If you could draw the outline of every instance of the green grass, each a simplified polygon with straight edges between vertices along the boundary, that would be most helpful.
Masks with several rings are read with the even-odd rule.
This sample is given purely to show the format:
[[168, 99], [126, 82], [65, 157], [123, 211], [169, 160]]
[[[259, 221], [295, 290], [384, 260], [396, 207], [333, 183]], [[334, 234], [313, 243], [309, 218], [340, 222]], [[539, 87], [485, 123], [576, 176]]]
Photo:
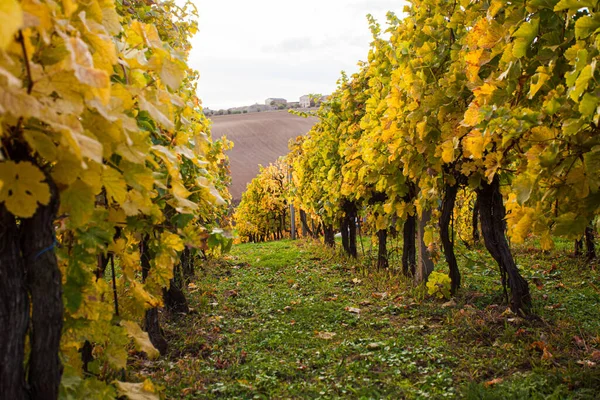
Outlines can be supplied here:
[[467, 398], [472, 399], [537, 398], [596, 398], [600, 392], [600, 368], [592, 365], [600, 359], [600, 313], [600, 280], [589, 264], [569, 256], [565, 249], [545, 254], [528, 245], [516, 249], [515, 254], [523, 274], [530, 283], [537, 319], [524, 320], [506, 312], [497, 268], [483, 249], [457, 249], [464, 284], [453, 305], [442, 307], [444, 302], [427, 297], [422, 289], [414, 287], [393, 268], [387, 271], [373, 271], [369, 255], [355, 263], [313, 242], [284, 240], [270, 243], [236, 245], [224, 261], [206, 264], [198, 273], [197, 286], [188, 296], [195, 313], [165, 319], [164, 328], [170, 343], [170, 355], [157, 361], [137, 360], [135, 366], [140, 375], [149, 376], [165, 389], [166, 398]]

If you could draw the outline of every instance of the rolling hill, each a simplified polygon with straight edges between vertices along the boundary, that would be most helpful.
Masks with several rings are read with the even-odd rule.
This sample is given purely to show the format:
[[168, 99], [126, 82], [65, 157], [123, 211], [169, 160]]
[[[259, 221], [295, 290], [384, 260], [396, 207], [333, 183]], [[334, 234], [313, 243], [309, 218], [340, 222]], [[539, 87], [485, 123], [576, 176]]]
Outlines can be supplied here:
[[215, 116], [211, 117], [212, 123], [212, 133], [214, 138], [219, 138], [225, 135], [234, 142], [234, 148], [227, 153], [230, 159], [232, 179], [230, 190], [234, 203], [238, 203], [247, 184], [256, 176], [259, 170], [259, 165], [267, 165], [288, 153], [288, 143], [290, 139], [306, 133], [317, 122], [317, 118], [302, 118], [284, 111]]

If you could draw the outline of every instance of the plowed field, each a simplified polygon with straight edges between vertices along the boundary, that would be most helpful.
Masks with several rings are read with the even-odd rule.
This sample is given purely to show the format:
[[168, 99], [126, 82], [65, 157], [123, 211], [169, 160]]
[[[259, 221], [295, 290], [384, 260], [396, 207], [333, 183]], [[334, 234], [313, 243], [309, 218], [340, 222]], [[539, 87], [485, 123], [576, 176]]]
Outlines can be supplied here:
[[288, 153], [288, 143], [291, 138], [307, 133], [317, 120], [316, 118], [304, 118], [296, 116], [285, 111], [279, 112], [266, 112], [218, 116], [212, 116], [213, 125], [212, 129], [213, 137], [218, 138], [225, 135], [235, 143], [234, 148], [228, 152], [231, 166], [232, 182], [230, 190], [235, 204], [239, 201], [246, 186], [257, 174], [259, 170], [259, 165], [266, 165], [277, 160], [277, 158]]

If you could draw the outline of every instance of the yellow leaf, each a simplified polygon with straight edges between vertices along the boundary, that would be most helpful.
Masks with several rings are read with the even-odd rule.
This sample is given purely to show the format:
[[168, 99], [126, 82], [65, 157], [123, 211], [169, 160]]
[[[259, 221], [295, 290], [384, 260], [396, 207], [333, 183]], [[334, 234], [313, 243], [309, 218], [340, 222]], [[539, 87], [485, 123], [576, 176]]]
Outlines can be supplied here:
[[479, 106], [476, 102], [472, 102], [467, 110], [464, 115], [464, 120], [463, 118], [462, 124], [465, 126], [476, 126], [481, 120], [481, 118]]
[[542, 250], [553, 250], [555, 247], [555, 245], [551, 235], [550, 232], [544, 232], [541, 237], [540, 239], [540, 243]]
[[132, 383], [116, 381], [114, 383], [120, 396], [124, 396], [131, 400], [158, 400], [161, 398], [152, 390], [155, 390], [154, 386], [150, 383], [146, 385], [146, 382], [140, 383]]
[[126, 201], [127, 197], [127, 190], [126, 183], [120, 172], [115, 169], [110, 167], [106, 167], [102, 173], [102, 184], [106, 189], [108, 197], [109, 195], [116, 203], [122, 204]]
[[163, 81], [173, 90], [177, 90], [185, 76], [185, 63], [177, 60], [173, 61], [169, 59], [165, 59], [162, 64], [162, 67], [160, 71], [160, 76]]
[[23, 24], [23, 13], [18, 1], [14, 0], [2, 0], [0, 3], [0, 50], [6, 49], [10, 43], [14, 40], [14, 36]]
[[484, 143], [484, 138], [478, 130], [473, 130], [470, 134], [463, 139], [463, 143], [464, 153], [465, 157], [469, 157], [475, 159], [480, 159], [483, 157]]
[[158, 33], [157, 29], [154, 25], [150, 24], [145, 24], [138, 21], [134, 21], [131, 25], [132, 28], [139, 37], [144, 41], [147, 46], [159, 49], [162, 47], [162, 42]]
[[67, 49], [71, 54], [69, 66], [74, 72], [77, 79], [83, 84], [96, 88], [108, 88], [110, 83], [108, 74], [104, 70], [94, 69], [93, 58], [86, 43], [82, 40], [78, 38], [69, 38], [65, 40]]
[[42, 171], [30, 162], [21, 162], [17, 163], [10, 161], [0, 162], [0, 180], [3, 184], [0, 190], [0, 202], [4, 202], [7, 209], [16, 216], [21, 217], [31, 217], [35, 212], [39, 204], [47, 205], [51, 196], [48, 184], [44, 183], [45, 177]]
[[151, 343], [147, 332], [144, 332], [136, 322], [128, 321], [121, 321], [121, 325], [125, 328], [129, 337], [134, 340], [137, 350], [140, 351], [145, 352], [150, 359], [154, 359], [159, 358], [160, 354], [156, 348]]
[[166, 232], [161, 235], [161, 244], [166, 248], [168, 248], [177, 251], [182, 251], [184, 248], [183, 242], [179, 236], [175, 234], [173, 234], [169, 232]]
[[99, 164], [102, 164], [103, 158], [103, 147], [101, 143], [97, 140], [89, 136], [77, 133], [73, 133], [73, 137], [79, 145], [79, 149], [82, 156], [94, 161]]
[[62, 0], [63, 7], [64, 13], [67, 17], [70, 17], [77, 9], [77, 3], [72, 0]]
[[174, 125], [172, 121], [160, 111], [157, 107], [140, 95], [138, 98], [139, 107], [140, 109], [148, 112], [152, 118], [162, 125], [167, 129], [171, 130], [174, 129]]
[[454, 146], [454, 142], [452, 140], [448, 140], [444, 142], [443, 142], [441, 147], [442, 151], [442, 159], [444, 163], [449, 163], [453, 162], [455, 158], [454, 151], [455, 150]]

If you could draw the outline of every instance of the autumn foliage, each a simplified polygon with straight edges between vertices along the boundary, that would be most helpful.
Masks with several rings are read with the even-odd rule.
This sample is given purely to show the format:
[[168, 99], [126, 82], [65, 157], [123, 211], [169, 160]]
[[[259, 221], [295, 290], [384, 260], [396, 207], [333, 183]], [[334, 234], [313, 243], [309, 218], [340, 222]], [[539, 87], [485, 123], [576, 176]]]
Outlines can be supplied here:
[[155, 340], [140, 328], [148, 329], [148, 312], [163, 304], [163, 291], [178, 283], [178, 267], [184, 252], [188, 258], [207, 250], [216, 223], [227, 211], [228, 158], [222, 153], [231, 145], [226, 139], [214, 141], [196, 94], [197, 73], [188, 68], [189, 38], [197, 31], [196, 12], [192, 3], [96, 0], [85, 1], [5, 0], [0, 6], [0, 223], [2, 227], [0, 258], [1, 327], [0, 332], [0, 379], [3, 397], [14, 399], [30, 398], [57, 399], [62, 375], [61, 395], [67, 398], [81, 398], [92, 392], [107, 397], [136, 392], [156, 397], [152, 383], [110, 382], [121, 379], [120, 371], [127, 365], [129, 342], [150, 358], [158, 356]]

